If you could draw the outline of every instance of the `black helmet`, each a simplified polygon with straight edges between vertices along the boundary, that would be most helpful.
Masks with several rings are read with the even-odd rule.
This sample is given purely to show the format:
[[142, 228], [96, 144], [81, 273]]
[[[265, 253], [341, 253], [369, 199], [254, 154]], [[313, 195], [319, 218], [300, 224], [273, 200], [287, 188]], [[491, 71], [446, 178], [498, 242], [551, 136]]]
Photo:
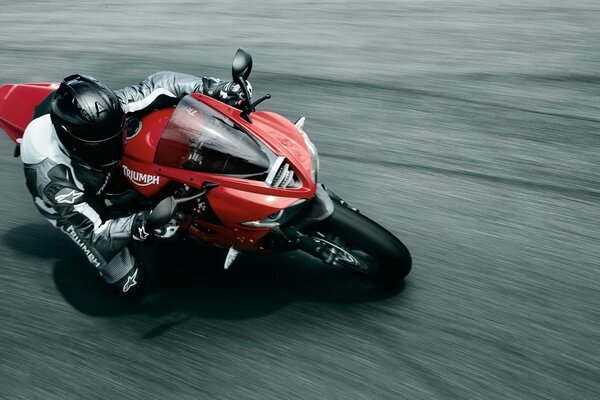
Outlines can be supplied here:
[[58, 137], [64, 149], [72, 159], [77, 163], [93, 169], [102, 170], [110, 169], [119, 163], [123, 154], [125, 139], [124, 125], [125, 116], [117, 97], [113, 91], [92, 77], [73, 75], [64, 79], [55, 94], [51, 106], [50, 115]]

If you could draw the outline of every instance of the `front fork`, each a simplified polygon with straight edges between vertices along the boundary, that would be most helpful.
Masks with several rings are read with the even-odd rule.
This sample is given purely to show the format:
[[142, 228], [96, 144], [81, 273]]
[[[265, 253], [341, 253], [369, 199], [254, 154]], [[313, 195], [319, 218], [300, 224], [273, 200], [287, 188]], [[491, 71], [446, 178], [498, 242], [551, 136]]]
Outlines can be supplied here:
[[333, 213], [335, 208], [332, 198], [324, 185], [319, 184], [314, 197], [305, 209], [288, 224], [279, 227], [284, 234], [289, 237], [294, 235], [297, 232], [319, 223], [330, 217]]
[[[276, 226], [272, 228], [272, 232], [281, 239], [285, 247], [289, 247], [289, 250], [298, 249], [302, 250], [310, 254], [328, 264], [335, 264], [340, 257], [337, 253], [346, 253], [341, 248], [323, 238], [323, 240], [303, 233], [311, 230], [331, 216], [335, 209], [336, 204], [350, 208], [358, 212], [355, 208], [349, 207], [346, 202], [329, 190], [323, 185], [319, 183], [314, 197], [306, 205], [302, 211], [290, 221], [282, 225]], [[239, 253], [233, 246], [228, 251], [224, 265], [224, 269], [228, 269]]]
[[290, 223], [273, 229], [275, 232], [290, 242], [298, 248], [320, 259], [327, 264], [335, 265], [341, 254], [346, 253], [343, 249], [330, 241], [326, 237], [320, 238], [302, 233], [311, 230], [331, 216], [335, 210], [336, 204], [350, 208], [357, 212], [358, 210], [348, 206], [346, 202], [323, 185], [319, 183], [315, 196], [307, 208]]

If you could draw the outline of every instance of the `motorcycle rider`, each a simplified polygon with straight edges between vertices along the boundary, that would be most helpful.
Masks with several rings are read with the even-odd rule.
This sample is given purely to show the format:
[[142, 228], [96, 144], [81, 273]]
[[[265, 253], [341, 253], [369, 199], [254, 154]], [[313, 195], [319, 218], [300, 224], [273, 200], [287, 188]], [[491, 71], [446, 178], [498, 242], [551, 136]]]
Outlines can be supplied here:
[[[188, 93], [200, 92], [234, 106], [245, 97], [239, 85], [211, 77], [199, 77], [173, 72], [159, 72], [132, 86], [113, 91], [92, 77], [77, 75], [66, 77], [55, 92], [47, 100], [51, 100], [49, 110], [33, 120], [25, 130], [20, 148], [27, 186], [39, 211], [51, 224], [60, 229], [76, 243], [107, 284], [127, 295], [138, 295], [143, 287], [144, 277], [143, 267], [132, 253], [129, 245], [132, 240], [143, 241], [151, 235], [167, 238], [176, 232], [177, 223], [154, 230], [147, 228], [146, 223], [150, 211], [144, 210], [111, 220], [107, 215], [106, 186], [119, 176], [118, 166], [122, 157], [126, 138], [125, 119], [127, 114], [144, 112], [174, 104]], [[40, 114], [37, 106], [35, 114]]]

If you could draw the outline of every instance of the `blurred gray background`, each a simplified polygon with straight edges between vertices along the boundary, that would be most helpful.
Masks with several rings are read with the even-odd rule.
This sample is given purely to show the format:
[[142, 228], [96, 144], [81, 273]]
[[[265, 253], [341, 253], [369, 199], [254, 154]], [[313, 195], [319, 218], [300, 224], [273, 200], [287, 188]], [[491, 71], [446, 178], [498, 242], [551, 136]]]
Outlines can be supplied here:
[[298, 253], [264, 258], [242, 256], [226, 274], [220, 271], [223, 253], [187, 244], [154, 248], [162, 283], [154, 297], [137, 306], [113, 299], [72, 243], [37, 214], [25, 187], [19, 160], [12, 158], [12, 143], [2, 134], [0, 167], [0, 398], [5, 399], [451, 399], [600, 399], [599, 229], [600, 63], [600, 3], [593, 1], [266, 1], [238, 2], [130, 1], [98, 2], [1, 0], [0, 5], [0, 83], [55, 81], [75, 72], [93, 75], [115, 88], [134, 83], [159, 69], [229, 78], [232, 55], [240, 45], [254, 56], [253, 86], [256, 95], [271, 93], [274, 98], [260, 106], [292, 118], [307, 116], [306, 128], [321, 152], [321, 181], [399, 236], [414, 254], [414, 268], [401, 291], [391, 296], [373, 292], [343, 271], [328, 269]]

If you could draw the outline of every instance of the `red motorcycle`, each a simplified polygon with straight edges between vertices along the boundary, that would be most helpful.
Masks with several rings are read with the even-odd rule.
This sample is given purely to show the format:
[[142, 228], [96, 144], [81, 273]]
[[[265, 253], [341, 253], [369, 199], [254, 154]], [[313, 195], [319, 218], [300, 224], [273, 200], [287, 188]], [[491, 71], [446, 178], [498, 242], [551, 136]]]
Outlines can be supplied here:
[[[185, 96], [176, 106], [153, 111], [141, 116], [129, 116], [126, 123], [127, 141], [121, 167], [124, 177], [140, 195], [155, 204], [149, 223], [159, 226], [171, 220], [175, 213], [183, 217], [179, 229], [182, 234], [192, 235], [209, 244], [229, 249], [225, 262], [226, 269], [240, 252], [266, 254], [285, 251], [302, 250], [330, 265], [347, 267], [387, 287], [396, 286], [411, 270], [411, 258], [408, 250], [394, 235], [362, 214], [317, 181], [319, 162], [316, 148], [303, 130], [304, 117], [292, 123], [276, 113], [255, 110], [257, 105], [272, 96], [267, 95], [251, 103], [246, 83], [252, 67], [252, 57], [240, 48], [233, 59], [232, 77], [244, 90], [246, 100], [237, 108], [198, 93]], [[23, 132], [33, 117], [35, 108], [59, 86], [55, 83], [32, 83], [0, 86], [0, 125], [17, 144], [16, 155]]]

